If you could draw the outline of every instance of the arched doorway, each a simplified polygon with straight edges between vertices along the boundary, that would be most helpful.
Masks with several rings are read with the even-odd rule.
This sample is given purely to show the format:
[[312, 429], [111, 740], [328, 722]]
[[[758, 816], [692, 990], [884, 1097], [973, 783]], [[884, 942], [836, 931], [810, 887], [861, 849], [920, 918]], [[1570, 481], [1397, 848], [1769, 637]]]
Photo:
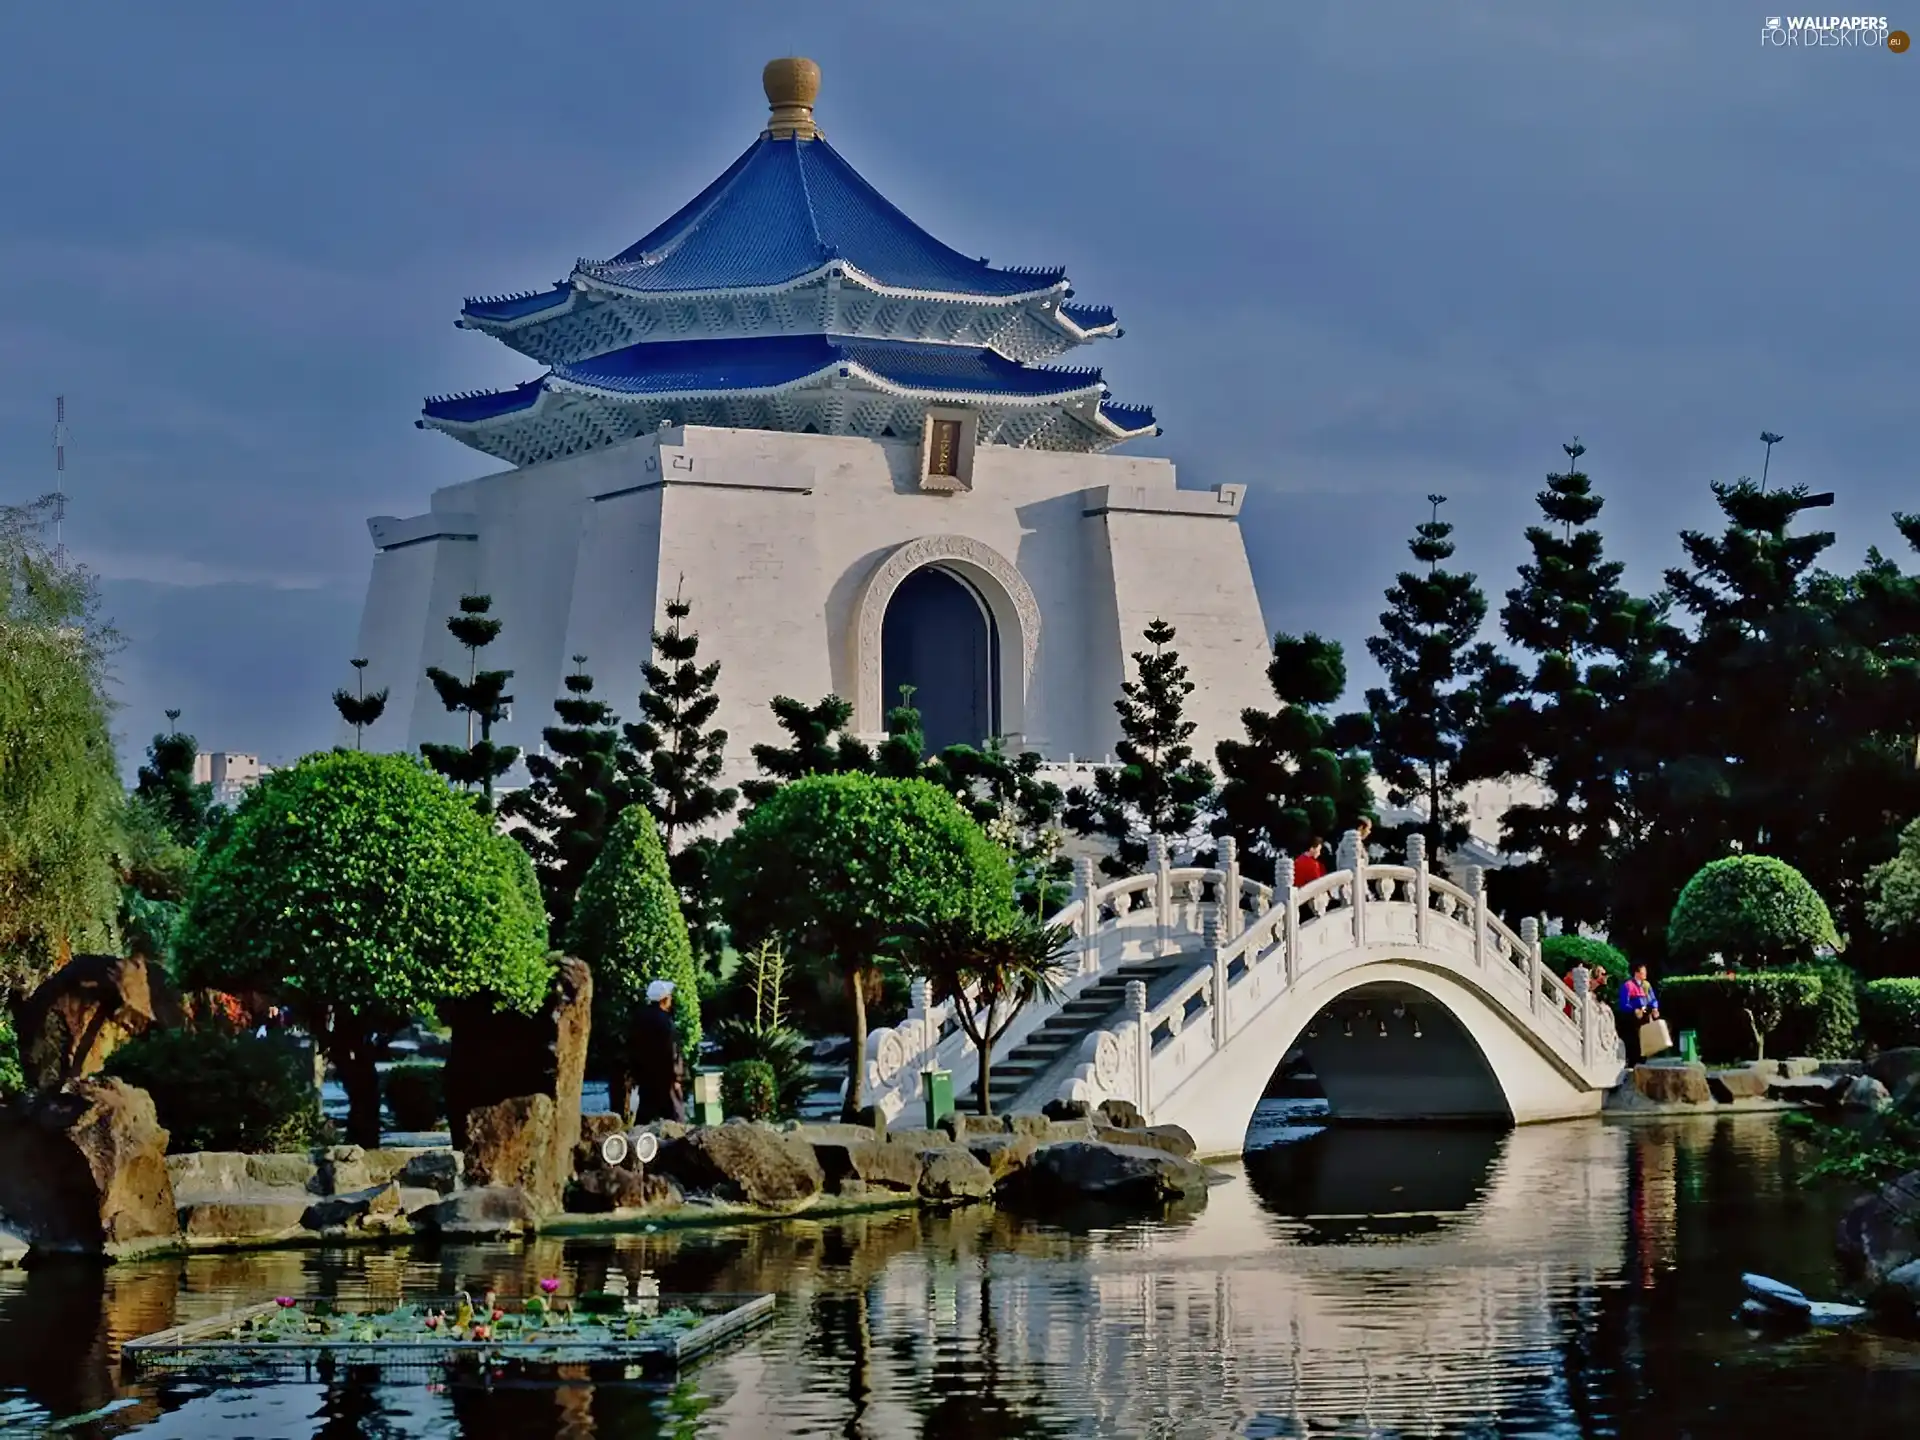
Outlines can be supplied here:
[[912, 572], [895, 589], [886, 606], [881, 635], [882, 711], [897, 706], [902, 686], [913, 686], [912, 702], [918, 708], [929, 754], [953, 744], [979, 745], [999, 731], [998, 696], [999, 650], [997, 629], [990, 606], [970, 582], [950, 569], [930, 564]]

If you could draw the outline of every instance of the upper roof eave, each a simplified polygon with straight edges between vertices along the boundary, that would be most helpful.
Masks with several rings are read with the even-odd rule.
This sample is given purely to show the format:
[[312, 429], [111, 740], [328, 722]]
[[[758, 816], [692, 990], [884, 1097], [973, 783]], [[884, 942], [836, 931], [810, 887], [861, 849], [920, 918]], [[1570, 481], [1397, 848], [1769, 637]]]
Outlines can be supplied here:
[[[877, 294], [895, 298], [987, 306], [1011, 306], [1065, 294], [1071, 287], [1064, 274], [1028, 291], [1002, 294], [929, 290], [887, 284], [844, 259], [836, 259], [777, 283], [679, 291], [646, 290], [625, 286], [603, 273], [611, 262], [580, 262], [573, 273], [574, 282], [627, 298], [678, 301], [716, 300], [739, 295], [775, 295], [827, 281], [835, 274]], [[1049, 269], [1036, 274], [1054, 275]]]

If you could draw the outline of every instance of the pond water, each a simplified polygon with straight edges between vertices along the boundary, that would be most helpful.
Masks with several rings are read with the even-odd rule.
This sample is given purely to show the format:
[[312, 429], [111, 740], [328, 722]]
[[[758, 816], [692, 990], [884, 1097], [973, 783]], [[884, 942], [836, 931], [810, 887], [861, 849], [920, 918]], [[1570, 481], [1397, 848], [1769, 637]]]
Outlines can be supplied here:
[[[0, 1273], [0, 1432], [153, 1437], [436, 1437], [592, 1440], [656, 1436], [844, 1436], [889, 1437], [1432, 1435], [1592, 1436], [1911, 1435], [1920, 1412], [1920, 1345], [1863, 1331], [1756, 1340], [1734, 1320], [1740, 1272], [1754, 1268], [1826, 1296], [1837, 1293], [1830, 1239], [1845, 1196], [1797, 1184], [1800, 1156], [1767, 1116], [1578, 1122], [1500, 1134], [1465, 1130], [1316, 1130], [1287, 1104], [1268, 1104], [1255, 1138], [1277, 1143], [1234, 1168], [1200, 1213], [1153, 1223], [1036, 1225], [981, 1208], [943, 1217], [904, 1211], [848, 1219], [442, 1250], [332, 1249]], [[178, 1375], [123, 1381], [116, 1360], [123, 1340], [280, 1293], [381, 1302], [489, 1285], [515, 1296], [556, 1272], [576, 1291], [600, 1288], [611, 1271], [655, 1276], [666, 1293], [775, 1291], [782, 1303], [768, 1326], [668, 1387], [631, 1383], [449, 1386], [425, 1374], [250, 1385]]]

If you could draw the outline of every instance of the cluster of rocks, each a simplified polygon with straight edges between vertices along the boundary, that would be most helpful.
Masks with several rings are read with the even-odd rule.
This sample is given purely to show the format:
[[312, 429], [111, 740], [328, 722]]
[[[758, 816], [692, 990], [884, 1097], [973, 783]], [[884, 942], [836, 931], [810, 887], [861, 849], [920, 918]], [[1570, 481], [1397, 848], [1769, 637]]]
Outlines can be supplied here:
[[1684, 1111], [1730, 1107], [1737, 1109], [1780, 1109], [1788, 1106], [1868, 1111], [1884, 1107], [1889, 1097], [1885, 1086], [1859, 1061], [1794, 1058], [1712, 1069], [1700, 1063], [1660, 1059], [1635, 1067], [1606, 1101], [1609, 1112]]
[[[1843, 1271], [1860, 1286], [1873, 1308], [1888, 1318], [1909, 1325], [1920, 1323], [1920, 1170], [1900, 1176], [1851, 1206], [1840, 1223], [1836, 1248]], [[1884, 1051], [1869, 1062], [1864, 1078], [1875, 1086], [1865, 1133], [1888, 1121], [1920, 1122], [1920, 1046]]]

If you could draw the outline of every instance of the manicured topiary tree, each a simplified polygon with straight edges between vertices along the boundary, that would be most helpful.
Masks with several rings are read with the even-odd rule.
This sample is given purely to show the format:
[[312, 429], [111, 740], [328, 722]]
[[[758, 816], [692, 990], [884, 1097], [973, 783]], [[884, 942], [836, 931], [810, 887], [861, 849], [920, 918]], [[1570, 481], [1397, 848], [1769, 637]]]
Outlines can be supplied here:
[[1906, 824], [1901, 833], [1898, 855], [1871, 870], [1868, 879], [1868, 897], [1865, 909], [1870, 922], [1891, 939], [1898, 941], [1920, 941], [1920, 818]]
[[1013, 905], [1012, 874], [1006, 857], [949, 793], [927, 781], [887, 779], [858, 774], [813, 775], [782, 786], [751, 810], [722, 851], [721, 889], [736, 945], [749, 946], [778, 935], [791, 955], [839, 979], [849, 996], [854, 1036], [847, 1100], [849, 1113], [863, 1109], [868, 1003], [879, 982], [879, 956], [913, 926], [966, 916], [984, 924], [1004, 923]]
[[598, 1063], [608, 1076], [614, 1109], [626, 1115], [627, 1078], [632, 1074], [626, 1040], [649, 982], [666, 979], [675, 985], [673, 1015], [688, 1054], [695, 1053], [701, 1037], [698, 979], [689, 936], [656, 822], [645, 806], [633, 805], [623, 810], [576, 893], [566, 950], [584, 961], [594, 970], [593, 1027]]
[[1682, 889], [1670, 918], [1668, 937], [1669, 955], [1679, 964], [1704, 965], [1717, 955], [1722, 962], [1742, 969], [1810, 961], [1821, 948], [1837, 949], [1839, 940], [1826, 904], [1798, 870], [1773, 856], [1735, 855], [1704, 865]]
[[351, 1143], [378, 1145], [381, 1095], [375, 1064], [392, 1032], [441, 1002], [490, 996], [499, 1004], [531, 1012], [543, 1000], [550, 977], [545, 918], [527, 854], [417, 759], [337, 750], [313, 755], [263, 781], [209, 840], [174, 938], [175, 960], [187, 987], [259, 991], [288, 1006], [337, 1067], [349, 1095]]

